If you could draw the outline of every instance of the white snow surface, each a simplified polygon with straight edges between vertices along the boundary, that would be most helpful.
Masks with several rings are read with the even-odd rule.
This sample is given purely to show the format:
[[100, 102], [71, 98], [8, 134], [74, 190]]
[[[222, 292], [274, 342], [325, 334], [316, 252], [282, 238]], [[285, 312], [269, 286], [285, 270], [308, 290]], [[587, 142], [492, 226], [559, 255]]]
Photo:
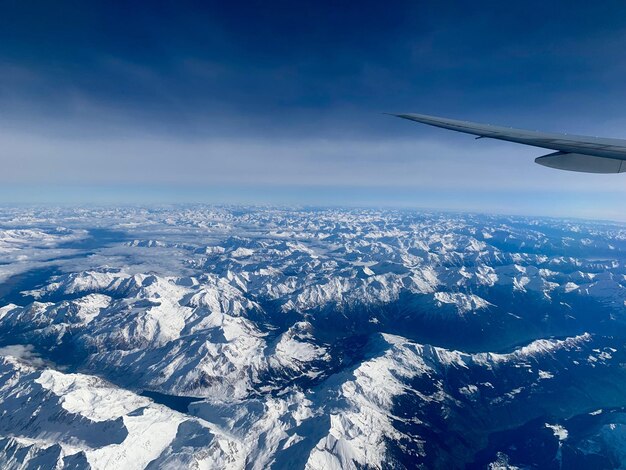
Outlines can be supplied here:
[[[221, 433], [208, 423], [171, 410], [146, 398], [116, 387], [98, 378], [82, 374], [67, 374], [51, 370], [37, 370], [6, 356], [0, 360], [0, 373], [2, 377], [0, 399], [4, 405], [0, 421], [0, 434], [8, 446], [33, 446], [32, 459], [41, 451], [55, 444], [59, 450], [39, 461], [40, 468], [62, 468], [69, 457], [88, 463], [93, 469], [108, 469], [115, 468], [142, 469], [161, 460], [193, 462], [194, 468], [243, 468], [244, 456], [239, 442]], [[204, 436], [203, 446], [194, 446], [194, 436], [198, 432]], [[5, 448], [4, 455], [10, 468], [18, 463], [11, 461]]]
[[[17, 468], [24, 464], [84, 468], [293, 468], [322, 469], [403, 466], [397, 458], [402, 451], [416, 462], [457, 457], [457, 467], [470, 457], [465, 446], [482, 444], [468, 435], [459, 440], [444, 426], [458, 422], [460, 428], [484, 410], [524, 422], [507, 407], [521, 400], [531, 408], [535, 396], [558, 409], [558, 395], [541, 395], [553, 383], [570, 381], [580, 388], [573, 371], [618, 368], [620, 351], [596, 344], [597, 336], [583, 328], [558, 337], [535, 337], [530, 327], [518, 341], [506, 337], [509, 326], [526, 325], [536, 312], [559, 311], [571, 319], [580, 314], [579, 305], [600, 305], [610, 320], [623, 321], [626, 290], [624, 263], [605, 253], [618, 253], [626, 240], [626, 230], [618, 226], [564, 225], [538, 220], [520, 220], [448, 214], [408, 215], [402, 211], [354, 210], [249, 209], [196, 206], [171, 209], [116, 208], [0, 211], [0, 280], [11, 279], [26, 298], [15, 295], [0, 305], [0, 333], [11, 332], [0, 350], [0, 467]], [[468, 352], [452, 346], [426, 344], [412, 325], [418, 314], [454, 333], [455, 339], [473, 336], [471, 325], [481, 325], [480, 335], [501, 321], [506, 327], [496, 331], [514, 346]], [[121, 239], [82, 249], [78, 245], [96, 228], [119, 231]], [[139, 394], [145, 390], [183, 399], [193, 401], [186, 414]], [[437, 455], [428, 444], [443, 435], [453, 452]], [[53, 266], [56, 272], [22, 287], [20, 275], [41, 273]], [[492, 468], [513, 468], [505, 454], [492, 461]], [[567, 438], [565, 428], [549, 425], [561, 440]], [[594, 248], [602, 253], [590, 260], [580, 254]], [[532, 302], [533, 309], [518, 308], [523, 302]]]

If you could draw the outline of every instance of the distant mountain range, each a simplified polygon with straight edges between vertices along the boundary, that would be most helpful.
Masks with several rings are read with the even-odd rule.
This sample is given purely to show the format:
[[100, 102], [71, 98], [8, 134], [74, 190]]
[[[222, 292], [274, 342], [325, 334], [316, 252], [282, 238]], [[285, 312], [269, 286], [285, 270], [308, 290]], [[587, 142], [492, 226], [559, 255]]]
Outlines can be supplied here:
[[607, 222], [386, 210], [178, 206], [170, 207], [37, 208], [33, 207], [0, 208], [0, 465], [4, 468], [238, 468], [245, 469], [420, 468], [621, 468], [626, 459], [626, 225]]

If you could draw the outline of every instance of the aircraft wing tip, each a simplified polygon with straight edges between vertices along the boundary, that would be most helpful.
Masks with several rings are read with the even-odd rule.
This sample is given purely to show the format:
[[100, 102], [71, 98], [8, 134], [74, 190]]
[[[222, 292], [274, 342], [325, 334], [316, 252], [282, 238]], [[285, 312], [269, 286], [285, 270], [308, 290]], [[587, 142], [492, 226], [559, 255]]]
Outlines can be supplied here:
[[384, 112], [383, 114], [397, 117], [407, 119], [411, 118], [410, 117], [410, 115], [405, 113], [392, 113]]

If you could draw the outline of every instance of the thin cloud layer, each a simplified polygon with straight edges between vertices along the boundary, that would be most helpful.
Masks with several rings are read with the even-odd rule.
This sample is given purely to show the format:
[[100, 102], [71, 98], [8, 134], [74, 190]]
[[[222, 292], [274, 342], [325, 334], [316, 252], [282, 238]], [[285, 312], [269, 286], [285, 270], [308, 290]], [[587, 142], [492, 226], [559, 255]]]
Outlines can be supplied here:
[[[381, 202], [408, 205], [429, 192], [443, 195], [431, 201], [480, 198], [479, 208], [489, 211], [505, 200], [511, 208], [538, 193], [567, 195], [583, 193], [600, 201], [597, 216], [615, 213], [611, 198], [624, 191], [621, 177], [559, 173], [535, 166], [531, 161], [543, 151], [468, 138], [421, 127], [380, 114], [384, 111], [423, 112], [535, 129], [626, 137], [623, 84], [626, 71], [620, 58], [626, 44], [626, 25], [619, 2], [604, 2], [601, 6], [573, 5], [566, 9], [540, 2], [517, 6], [494, 4], [478, 8], [465, 2], [430, 4], [365, 2], [358, 9], [349, 3], [321, 5], [317, 2], [249, 2], [235, 7], [219, 2], [115, 5], [101, 1], [85, 6], [62, 2], [37, 9], [18, 3], [3, 6], [0, 21], [0, 155], [3, 202], [89, 199], [89, 193], [69, 194], [72, 186], [120, 187], [146, 202], [155, 200], [151, 191], [141, 189], [160, 185], [163, 195], [173, 192], [197, 200], [203, 188], [228, 187], [227, 203], [254, 187], [285, 196], [286, 201], [327, 202], [314, 188], [330, 187], [347, 196], [352, 190], [376, 189]], [[26, 186], [39, 188], [36, 196], [23, 197]], [[360, 203], [364, 198], [345, 196], [345, 202]], [[534, 205], [539, 214], [546, 210], [541, 203]], [[382, 188], [402, 188], [385, 194]], [[97, 199], [106, 199], [104, 188]]]

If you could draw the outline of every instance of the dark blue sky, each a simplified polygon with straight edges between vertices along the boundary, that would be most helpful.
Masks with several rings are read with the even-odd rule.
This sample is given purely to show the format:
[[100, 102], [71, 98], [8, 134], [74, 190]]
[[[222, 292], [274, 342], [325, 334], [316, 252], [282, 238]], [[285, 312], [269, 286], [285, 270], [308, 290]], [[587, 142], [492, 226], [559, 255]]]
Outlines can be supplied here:
[[[36, 193], [35, 199], [114, 200], [114, 194], [133, 194], [133, 200], [204, 199], [247, 200], [263, 202], [350, 203], [419, 205], [447, 201], [442, 207], [463, 208], [462, 199], [469, 209], [542, 212], [537, 204], [524, 207], [525, 196], [544, 194], [567, 205], [552, 210], [587, 216], [574, 200], [604, 198], [604, 205], [623, 196], [624, 178], [572, 175], [535, 167], [532, 158], [539, 152], [499, 143], [475, 143], [469, 138], [422, 127], [385, 116], [381, 112], [422, 112], [536, 129], [626, 137], [626, 5], [619, 1], [587, 2], [282, 2], [43, 2], [1, 1], [0, 20], [0, 158], [6, 171], [0, 182], [20, 188], [2, 191], [0, 198], [10, 202]], [[505, 208], [488, 202], [495, 198], [508, 201]], [[490, 167], [505, 166], [514, 174]]]

